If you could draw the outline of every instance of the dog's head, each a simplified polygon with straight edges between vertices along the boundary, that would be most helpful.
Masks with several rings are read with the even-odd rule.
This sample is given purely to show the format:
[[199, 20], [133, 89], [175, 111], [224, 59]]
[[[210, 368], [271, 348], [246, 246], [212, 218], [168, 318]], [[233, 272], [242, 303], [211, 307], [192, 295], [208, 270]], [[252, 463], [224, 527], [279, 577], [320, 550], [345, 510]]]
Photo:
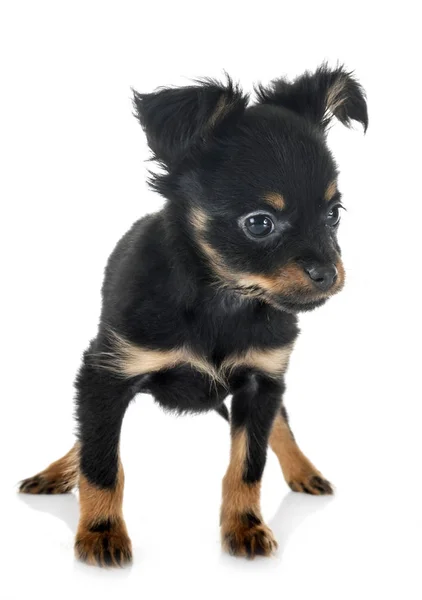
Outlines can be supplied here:
[[217, 281], [240, 294], [263, 299], [273, 305], [290, 311], [309, 310], [322, 304], [343, 286], [345, 277], [337, 237], [341, 206], [337, 180], [338, 171], [326, 143], [326, 129], [333, 115], [348, 127], [353, 119], [368, 127], [368, 118], [364, 92], [354, 78], [341, 67], [331, 70], [324, 65], [313, 74], [306, 73], [292, 83], [279, 79], [267, 87], [257, 86], [257, 103], [248, 106], [248, 97], [229, 80], [225, 85], [208, 80], [191, 87], [161, 89], [151, 94], [134, 93], [134, 106], [155, 157], [165, 168], [165, 174], [156, 177], [154, 185], [176, 206], [176, 220], [194, 243]]

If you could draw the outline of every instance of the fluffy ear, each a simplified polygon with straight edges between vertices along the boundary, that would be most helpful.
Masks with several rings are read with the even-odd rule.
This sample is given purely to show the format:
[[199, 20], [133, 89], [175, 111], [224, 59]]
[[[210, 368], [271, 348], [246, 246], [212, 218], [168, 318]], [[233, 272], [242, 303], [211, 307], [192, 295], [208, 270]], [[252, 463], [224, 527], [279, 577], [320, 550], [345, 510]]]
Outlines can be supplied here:
[[222, 124], [227, 125], [229, 121], [236, 119], [245, 110], [248, 99], [228, 77], [225, 85], [212, 80], [203, 80], [192, 86], [177, 88], [163, 88], [149, 94], [141, 94], [133, 90], [133, 102], [136, 116], [140, 122], [146, 134], [148, 143], [154, 154], [155, 158], [169, 167], [174, 165], [194, 151], [205, 144], [215, 135]]
[[368, 125], [368, 117], [365, 93], [361, 86], [342, 65], [332, 70], [325, 64], [319, 67], [314, 74], [307, 72], [292, 82], [281, 79], [274, 80], [267, 88], [261, 85], [256, 87], [259, 102], [283, 106], [297, 113], [311, 121], [318, 126], [325, 129], [335, 115], [345, 126], [350, 127], [352, 119], [363, 124], [365, 133]]

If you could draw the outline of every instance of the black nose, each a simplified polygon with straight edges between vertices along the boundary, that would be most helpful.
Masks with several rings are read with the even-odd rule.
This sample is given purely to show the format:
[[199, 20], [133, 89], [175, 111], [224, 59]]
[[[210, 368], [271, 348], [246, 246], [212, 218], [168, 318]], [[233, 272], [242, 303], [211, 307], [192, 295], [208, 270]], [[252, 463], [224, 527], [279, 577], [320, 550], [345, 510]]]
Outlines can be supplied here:
[[328, 291], [334, 284], [337, 278], [338, 274], [337, 268], [333, 265], [324, 266], [320, 265], [312, 265], [304, 267], [305, 272], [306, 272], [317, 288], [323, 291]]

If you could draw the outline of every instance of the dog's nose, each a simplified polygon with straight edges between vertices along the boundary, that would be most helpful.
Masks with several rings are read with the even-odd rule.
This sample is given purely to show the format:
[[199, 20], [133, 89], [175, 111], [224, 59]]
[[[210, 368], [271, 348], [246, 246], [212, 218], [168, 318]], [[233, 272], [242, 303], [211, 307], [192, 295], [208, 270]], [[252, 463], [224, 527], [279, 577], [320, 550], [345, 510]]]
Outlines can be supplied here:
[[328, 291], [334, 284], [337, 279], [338, 273], [337, 269], [335, 265], [321, 266], [323, 265], [312, 265], [304, 267], [304, 269], [307, 274], [317, 288], [323, 291]]

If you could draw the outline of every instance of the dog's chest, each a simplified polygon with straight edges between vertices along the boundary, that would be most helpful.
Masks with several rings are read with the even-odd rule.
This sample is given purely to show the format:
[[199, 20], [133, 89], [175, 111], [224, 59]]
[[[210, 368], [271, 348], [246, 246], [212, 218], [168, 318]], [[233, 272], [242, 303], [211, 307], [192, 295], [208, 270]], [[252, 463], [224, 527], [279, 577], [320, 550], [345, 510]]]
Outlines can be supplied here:
[[256, 363], [260, 367], [265, 365], [272, 369], [277, 369], [276, 364], [285, 365], [287, 356], [290, 352], [293, 342], [297, 335], [296, 318], [292, 315], [284, 314], [265, 305], [241, 301], [228, 306], [215, 300], [204, 307], [186, 314], [186, 344], [194, 356], [198, 356], [209, 365], [210, 369], [223, 374], [237, 366], [252, 366]]
[[188, 365], [197, 371], [207, 374], [213, 379], [223, 381], [236, 369], [242, 367], [256, 368], [274, 375], [279, 375], [285, 371], [294, 341], [298, 331], [295, 317], [258, 305], [235, 306], [232, 310], [211, 303], [205, 307], [198, 306], [184, 314], [183, 335], [167, 344], [151, 344], [133, 343], [116, 335], [115, 350], [111, 357], [105, 357], [109, 367], [125, 376], [134, 377], [143, 374], [172, 369], [182, 365]]

